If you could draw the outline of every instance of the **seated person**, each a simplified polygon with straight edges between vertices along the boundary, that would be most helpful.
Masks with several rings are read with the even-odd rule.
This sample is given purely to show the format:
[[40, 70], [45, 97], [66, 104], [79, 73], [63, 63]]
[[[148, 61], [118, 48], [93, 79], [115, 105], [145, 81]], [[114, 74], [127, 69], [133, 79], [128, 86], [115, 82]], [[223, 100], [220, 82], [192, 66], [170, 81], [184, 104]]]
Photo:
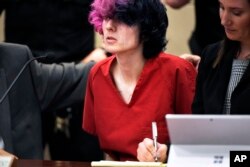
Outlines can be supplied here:
[[[101, 147], [106, 154], [108, 159], [121, 161], [130, 160], [137, 160], [137, 145], [145, 138], [152, 138], [151, 122], [157, 122], [159, 132], [158, 140], [162, 143], [168, 143], [169, 141], [165, 119], [165, 115], [169, 113], [184, 114], [191, 113], [191, 105], [195, 89], [196, 71], [192, 64], [178, 57], [163, 52], [166, 45], [166, 32], [168, 25], [168, 19], [164, 5], [158, 0], [94, 0], [89, 19], [96, 29], [102, 36], [104, 49], [113, 54], [112, 56], [96, 64], [91, 70], [88, 81], [85, 100], [83, 122], [83, 129], [93, 135], [97, 136]], [[166, 154], [157, 156], [158, 160], [162, 162], [166, 160]], [[167, 151], [165, 146], [162, 152]], [[158, 152], [154, 154], [158, 155]]]
[[[39, 63], [36, 61], [32, 61], [22, 73], [4, 100], [0, 104], [0, 135], [4, 144], [4, 149], [20, 158], [27, 159], [43, 159], [43, 154], [41, 130], [41, 112], [50, 109], [56, 109], [65, 107], [74, 103], [82, 103], [84, 98], [86, 82], [90, 68], [94, 65], [93, 61], [87, 64], [80, 63], [76, 65], [75, 63], [55, 64], [50, 65]], [[31, 53], [28, 47], [21, 45], [5, 43], [0, 43], [0, 81], [1, 85], [0, 90], [0, 94], [1, 98], [26, 62], [33, 58]]]

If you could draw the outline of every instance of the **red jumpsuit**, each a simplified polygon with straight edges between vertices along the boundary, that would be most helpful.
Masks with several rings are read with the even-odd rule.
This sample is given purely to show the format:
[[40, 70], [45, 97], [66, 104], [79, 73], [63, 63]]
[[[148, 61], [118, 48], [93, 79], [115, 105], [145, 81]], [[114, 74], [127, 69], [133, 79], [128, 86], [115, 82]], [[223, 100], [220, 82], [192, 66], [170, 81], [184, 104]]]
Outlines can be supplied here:
[[191, 63], [175, 56], [163, 53], [160, 53], [158, 57], [151, 59], [147, 61], [140, 76], [132, 96], [130, 103], [126, 104], [117, 89], [109, 72], [112, 61], [115, 61], [115, 57], [113, 56], [97, 64], [93, 67], [89, 76], [85, 100], [83, 122], [83, 129], [90, 133], [98, 136], [101, 148], [107, 153], [121, 161], [128, 160], [137, 160], [137, 152], [138, 143], [142, 141], [145, 138], [152, 138], [152, 132], [151, 125], [152, 121], [156, 121], [158, 129], [158, 142], [163, 143], [169, 143], [169, 138], [165, 120], [165, 115], [169, 113], [182, 114], [191, 113], [191, 106], [195, 89], [195, 85], [196, 71]]

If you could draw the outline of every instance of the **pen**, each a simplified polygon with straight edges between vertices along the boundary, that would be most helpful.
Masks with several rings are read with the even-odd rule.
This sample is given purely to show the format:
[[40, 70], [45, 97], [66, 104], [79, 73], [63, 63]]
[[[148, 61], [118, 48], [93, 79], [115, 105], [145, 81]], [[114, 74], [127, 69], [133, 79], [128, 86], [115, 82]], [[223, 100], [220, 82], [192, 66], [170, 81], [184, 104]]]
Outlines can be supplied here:
[[156, 163], [158, 160], [156, 153], [157, 151], [157, 137], [158, 135], [156, 122], [152, 122], [152, 128], [153, 142], [154, 147], [155, 151], [155, 156], [154, 159]]

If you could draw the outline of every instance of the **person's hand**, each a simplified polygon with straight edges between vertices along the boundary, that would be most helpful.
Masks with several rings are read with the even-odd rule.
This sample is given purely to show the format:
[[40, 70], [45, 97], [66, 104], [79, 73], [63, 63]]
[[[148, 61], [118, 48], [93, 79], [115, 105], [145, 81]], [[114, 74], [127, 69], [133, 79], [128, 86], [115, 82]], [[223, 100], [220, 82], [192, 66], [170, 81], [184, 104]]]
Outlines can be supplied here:
[[10, 153], [5, 151], [6, 150], [0, 149], [0, 156], [10, 156], [16, 159], [18, 159], [16, 156]]
[[180, 57], [188, 61], [193, 64], [197, 71], [198, 69], [201, 58], [199, 57], [201, 56], [189, 54], [186, 53], [179, 56]]
[[163, 144], [157, 143], [157, 149], [158, 147], [156, 154], [155, 152], [153, 142], [153, 140], [148, 138], [145, 138], [143, 141], [138, 144], [137, 153], [137, 158], [139, 161], [148, 162], [152, 162], [156, 160], [154, 160], [155, 154], [157, 157], [159, 162], [166, 162], [167, 156], [167, 145]]
[[93, 61], [98, 62], [106, 58], [107, 58], [107, 56], [105, 50], [101, 48], [97, 48], [94, 50], [87, 56], [82, 60], [82, 63], [88, 63], [89, 61]]

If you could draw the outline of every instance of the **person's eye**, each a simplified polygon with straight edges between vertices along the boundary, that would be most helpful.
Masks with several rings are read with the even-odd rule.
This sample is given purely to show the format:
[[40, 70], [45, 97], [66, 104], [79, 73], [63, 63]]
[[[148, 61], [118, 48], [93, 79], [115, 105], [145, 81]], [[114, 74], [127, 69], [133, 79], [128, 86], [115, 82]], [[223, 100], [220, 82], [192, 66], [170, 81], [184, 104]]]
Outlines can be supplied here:
[[241, 16], [243, 12], [239, 10], [233, 10], [232, 13], [236, 16]]
[[242, 12], [238, 11], [233, 11], [233, 14], [236, 16], [241, 16]]

